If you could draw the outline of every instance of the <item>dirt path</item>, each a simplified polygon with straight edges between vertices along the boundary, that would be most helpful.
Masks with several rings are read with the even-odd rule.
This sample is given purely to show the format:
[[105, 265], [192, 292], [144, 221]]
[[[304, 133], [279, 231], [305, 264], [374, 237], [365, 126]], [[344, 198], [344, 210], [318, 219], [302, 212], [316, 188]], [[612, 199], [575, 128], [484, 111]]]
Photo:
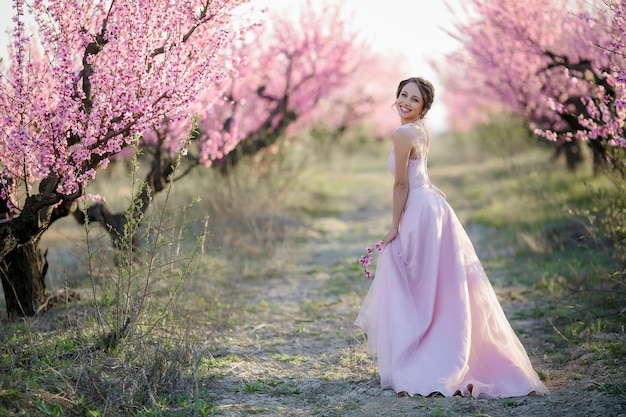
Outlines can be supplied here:
[[[553, 416], [626, 416], [626, 401], [622, 398], [613, 398], [593, 388], [595, 382], [587, 372], [578, 372], [581, 362], [561, 363], [545, 355], [545, 342], [533, 335], [532, 330], [537, 323], [532, 321], [513, 322], [514, 328], [523, 330], [520, 337], [527, 349], [535, 367], [547, 375], [546, 384], [552, 392], [549, 396], [490, 400], [469, 398], [397, 398], [391, 390], [380, 390], [375, 363], [365, 353], [364, 334], [352, 324], [369, 284], [356, 267], [356, 258], [360, 255], [367, 238], [365, 231], [375, 222], [384, 221], [386, 207], [379, 210], [346, 212], [341, 218], [324, 218], [317, 221], [304, 244], [294, 248], [285, 248], [280, 258], [292, 260], [291, 266], [272, 277], [256, 278], [238, 283], [241, 305], [233, 309], [246, 311], [237, 321], [238, 325], [233, 331], [219, 335], [220, 345], [212, 351], [215, 376], [204, 389], [212, 395], [220, 414], [228, 416], [260, 415], [265, 416], [511, 416], [527, 417]], [[470, 234], [480, 255], [483, 235], [479, 229], [469, 229]], [[505, 303], [504, 310], [531, 308], [523, 303]], [[507, 289], [508, 294], [517, 289]]]

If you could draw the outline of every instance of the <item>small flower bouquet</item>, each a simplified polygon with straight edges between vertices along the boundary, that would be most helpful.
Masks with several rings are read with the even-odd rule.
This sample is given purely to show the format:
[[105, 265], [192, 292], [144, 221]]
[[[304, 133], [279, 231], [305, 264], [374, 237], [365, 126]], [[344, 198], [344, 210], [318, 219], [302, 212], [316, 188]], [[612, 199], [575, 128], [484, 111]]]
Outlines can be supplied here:
[[382, 239], [381, 241], [376, 242], [374, 246], [366, 248], [366, 254], [359, 257], [359, 263], [363, 269], [366, 278], [371, 279], [373, 275], [372, 271], [368, 267], [370, 266], [373, 256], [375, 249], [378, 253], [382, 250], [383, 246]]

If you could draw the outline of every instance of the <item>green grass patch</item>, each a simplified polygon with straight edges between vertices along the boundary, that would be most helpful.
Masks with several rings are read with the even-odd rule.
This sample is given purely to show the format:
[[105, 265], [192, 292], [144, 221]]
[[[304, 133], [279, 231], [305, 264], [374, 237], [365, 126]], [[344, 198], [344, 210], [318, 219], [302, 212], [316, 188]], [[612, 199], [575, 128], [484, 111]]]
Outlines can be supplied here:
[[310, 359], [305, 356], [301, 355], [291, 355], [282, 353], [280, 354], [276, 354], [272, 355], [272, 359], [273, 359], [280, 362], [295, 363], [301, 363], [309, 361], [309, 360]]

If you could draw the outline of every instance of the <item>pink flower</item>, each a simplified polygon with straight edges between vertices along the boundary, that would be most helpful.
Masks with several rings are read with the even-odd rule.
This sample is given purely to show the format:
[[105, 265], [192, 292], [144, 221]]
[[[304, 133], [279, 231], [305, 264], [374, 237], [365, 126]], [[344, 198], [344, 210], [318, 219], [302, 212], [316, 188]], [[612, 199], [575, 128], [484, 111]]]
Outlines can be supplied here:
[[383, 248], [382, 240], [375, 243], [374, 247], [370, 247], [366, 247], [366, 254], [359, 257], [359, 262], [365, 274], [366, 279], [371, 279], [373, 275], [372, 271], [368, 269], [371, 264], [374, 252], [374, 248], [377, 252], [381, 252]]

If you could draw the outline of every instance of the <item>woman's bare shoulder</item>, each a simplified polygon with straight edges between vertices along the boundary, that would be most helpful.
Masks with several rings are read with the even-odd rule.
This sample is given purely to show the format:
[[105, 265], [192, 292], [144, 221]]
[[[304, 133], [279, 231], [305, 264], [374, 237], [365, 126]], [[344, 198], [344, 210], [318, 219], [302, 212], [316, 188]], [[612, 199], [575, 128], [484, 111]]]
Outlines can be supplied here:
[[423, 135], [423, 131], [413, 124], [409, 123], [410, 124], [405, 124], [398, 127], [394, 129], [393, 136], [396, 138], [403, 138], [411, 140], [414, 140], [418, 138]]

